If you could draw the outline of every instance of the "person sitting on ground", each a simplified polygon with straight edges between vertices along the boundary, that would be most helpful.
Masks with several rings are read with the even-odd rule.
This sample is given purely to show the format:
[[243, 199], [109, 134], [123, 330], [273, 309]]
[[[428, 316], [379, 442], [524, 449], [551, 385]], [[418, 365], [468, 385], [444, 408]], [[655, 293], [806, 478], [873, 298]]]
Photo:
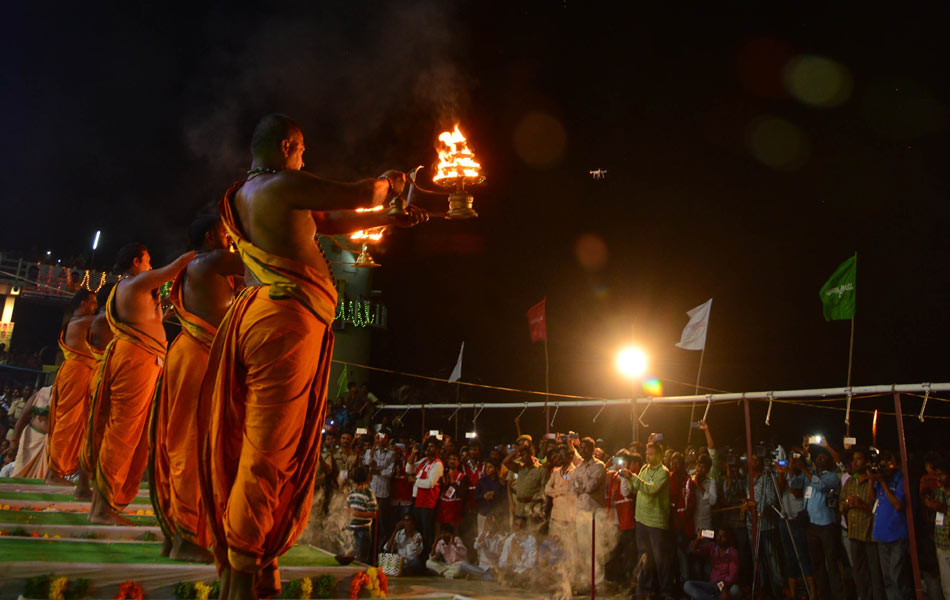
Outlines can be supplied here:
[[402, 574], [407, 575], [415, 575], [423, 572], [424, 565], [422, 561], [423, 543], [422, 535], [416, 529], [414, 520], [410, 514], [406, 514], [398, 524], [384, 546], [384, 551], [396, 554], [404, 559]]
[[690, 544], [690, 552], [702, 555], [709, 559], [711, 568], [709, 582], [692, 580], [684, 582], [684, 592], [694, 600], [736, 600], [741, 597], [741, 591], [738, 585], [739, 561], [738, 551], [733, 545], [730, 532], [722, 528], [718, 533], [715, 543], [703, 539], [701, 530]]
[[347, 507], [350, 518], [348, 528], [353, 535], [355, 554], [358, 561], [366, 563], [371, 562], [373, 553], [372, 542], [372, 524], [377, 515], [377, 502], [374, 494], [369, 485], [369, 477], [367, 469], [360, 465], [354, 471], [352, 479], [355, 486], [348, 496]]
[[509, 583], [525, 581], [520, 576], [537, 565], [538, 547], [537, 541], [527, 529], [527, 519], [517, 515], [514, 520], [512, 533], [506, 538], [498, 566], [501, 573], [500, 578]]
[[457, 577], [461, 571], [460, 566], [467, 556], [467, 549], [460, 537], [456, 536], [453, 527], [447, 523], [441, 523], [439, 530], [439, 534], [431, 551], [429, 558], [426, 562], [426, 567], [435, 573], [449, 579]]
[[490, 516], [484, 524], [482, 529], [474, 543], [474, 547], [478, 555], [478, 566], [465, 561], [461, 563], [460, 568], [463, 573], [487, 581], [494, 580], [493, 571], [498, 568], [498, 564], [505, 542], [505, 537], [501, 534], [499, 522], [494, 516]]

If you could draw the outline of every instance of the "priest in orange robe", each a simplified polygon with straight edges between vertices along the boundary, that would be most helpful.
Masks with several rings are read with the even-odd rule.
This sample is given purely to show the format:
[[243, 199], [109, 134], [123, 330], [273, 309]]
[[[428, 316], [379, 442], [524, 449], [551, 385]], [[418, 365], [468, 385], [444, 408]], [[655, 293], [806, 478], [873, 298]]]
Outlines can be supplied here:
[[79, 454], [88, 420], [89, 383], [97, 363], [87, 343], [87, 335], [97, 308], [96, 294], [87, 290], [82, 289], [73, 296], [71, 303], [73, 314], [60, 333], [59, 346], [65, 358], [57, 374], [52, 390], [48, 429], [48, 452], [49, 468], [46, 475], [46, 484], [68, 483], [65, 478], [74, 475], [79, 467]]
[[189, 228], [189, 244], [197, 253], [186, 269], [180, 272], [173, 283], [168, 299], [183, 329], [169, 346], [159, 394], [156, 398], [150, 425], [149, 460], [150, 494], [166, 538], [166, 552], [172, 559], [193, 562], [213, 562], [213, 557], [208, 551], [210, 535], [200, 497], [198, 477], [198, 397], [207, 366], [209, 353], [218, 325], [233, 301], [238, 280], [245, 270], [239, 254], [230, 252], [227, 235], [219, 216], [201, 216]]
[[391, 170], [381, 177], [349, 184], [331, 182], [302, 171], [304, 142], [300, 127], [283, 115], [269, 115], [258, 124], [252, 139], [252, 164], [247, 178], [231, 186], [220, 204], [221, 218], [244, 261], [246, 289], [239, 295], [221, 323], [212, 346], [208, 369], [202, 388], [199, 430], [204, 433], [199, 466], [202, 492], [213, 535], [213, 548], [221, 576], [221, 598], [271, 597], [280, 592], [277, 558], [288, 550], [306, 526], [311, 507], [333, 344], [332, 325], [337, 297], [331, 270], [315, 239], [318, 227], [323, 234], [341, 234], [384, 224], [413, 225], [425, 216], [417, 209], [404, 218], [387, 216], [384, 211], [359, 213], [354, 209], [380, 204], [403, 190], [406, 175]]

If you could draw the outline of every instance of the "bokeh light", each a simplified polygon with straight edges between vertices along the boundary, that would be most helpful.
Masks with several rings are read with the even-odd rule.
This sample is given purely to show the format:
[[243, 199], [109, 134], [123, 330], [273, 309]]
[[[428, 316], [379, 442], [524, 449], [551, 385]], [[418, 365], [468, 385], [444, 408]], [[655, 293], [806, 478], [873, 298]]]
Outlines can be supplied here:
[[830, 59], [813, 55], [800, 55], [790, 60], [784, 70], [784, 84], [789, 93], [801, 102], [814, 106], [825, 107], [833, 107], [841, 105], [849, 99], [853, 86], [853, 81], [850, 73], [843, 65]]
[[645, 352], [641, 348], [634, 346], [629, 346], [621, 349], [618, 353], [616, 359], [616, 366], [619, 372], [627, 378], [634, 379], [641, 377], [646, 372], [648, 364], [648, 358]]
[[663, 386], [659, 379], [655, 377], [651, 377], [643, 382], [643, 389], [646, 394], [650, 396], [657, 397], [663, 395]]
[[599, 235], [588, 233], [580, 236], [575, 243], [575, 255], [580, 265], [589, 271], [596, 271], [601, 269], [606, 265], [609, 255], [606, 242]]
[[545, 113], [535, 112], [527, 115], [519, 122], [514, 131], [513, 142], [516, 153], [526, 163], [537, 168], [550, 168], [560, 163], [565, 153], [567, 137], [563, 125], [554, 117]]
[[806, 162], [809, 148], [804, 133], [795, 125], [783, 119], [769, 116], [754, 120], [750, 127], [748, 142], [752, 153], [756, 159], [764, 164], [779, 170], [793, 170], [798, 168]]

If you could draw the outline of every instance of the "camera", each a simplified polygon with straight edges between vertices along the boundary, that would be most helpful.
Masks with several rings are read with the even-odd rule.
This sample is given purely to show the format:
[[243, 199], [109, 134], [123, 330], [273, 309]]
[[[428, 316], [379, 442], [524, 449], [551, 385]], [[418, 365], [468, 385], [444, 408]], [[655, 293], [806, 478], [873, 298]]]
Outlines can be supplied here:
[[836, 510], [838, 509], [839, 503], [840, 498], [838, 490], [834, 489], [830, 489], [827, 493], [825, 501], [826, 507]]
[[880, 450], [874, 447], [869, 447], [866, 453], [867, 465], [867, 469], [869, 473], [877, 473], [880, 471], [882, 462]]

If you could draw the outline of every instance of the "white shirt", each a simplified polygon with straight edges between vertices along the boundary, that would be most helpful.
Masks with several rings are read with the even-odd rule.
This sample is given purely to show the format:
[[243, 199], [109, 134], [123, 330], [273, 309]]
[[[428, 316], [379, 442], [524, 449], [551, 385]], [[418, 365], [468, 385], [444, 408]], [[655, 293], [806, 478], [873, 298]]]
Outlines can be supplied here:
[[695, 497], [697, 501], [694, 516], [694, 525], [696, 529], [712, 529], [712, 523], [711, 514], [712, 506], [716, 504], [718, 498], [716, 481], [707, 477], [704, 481], [700, 484], [695, 481], [697, 489], [697, 493]]
[[421, 555], [423, 548], [423, 539], [420, 532], [415, 531], [411, 537], [407, 535], [405, 529], [400, 529], [395, 535], [390, 551], [395, 551], [396, 554], [404, 558], [408, 561], [417, 558]]
[[395, 456], [395, 452], [390, 449], [376, 448], [374, 451], [371, 447], [363, 456], [363, 465], [368, 467], [371, 460], [375, 461], [376, 466], [381, 472], [372, 474], [370, 482], [370, 487], [377, 498], [388, 498], [390, 494], [391, 479], [394, 472]]
[[[504, 546], [499, 562], [499, 567], [503, 569], [510, 569], [518, 573], [523, 572], [537, 565], [537, 542], [533, 536], [523, 531], [510, 534], [506, 540]], [[520, 544], [521, 549], [520, 556], [515, 547]]]
[[474, 547], [478, 554], [479, 562], [478, 566], [483, 569], [494, 568], [496, 567], [504, 546], [506, 540], [503, 536], [496, 534], [491, 534], [486, 531], [474, 541]]

